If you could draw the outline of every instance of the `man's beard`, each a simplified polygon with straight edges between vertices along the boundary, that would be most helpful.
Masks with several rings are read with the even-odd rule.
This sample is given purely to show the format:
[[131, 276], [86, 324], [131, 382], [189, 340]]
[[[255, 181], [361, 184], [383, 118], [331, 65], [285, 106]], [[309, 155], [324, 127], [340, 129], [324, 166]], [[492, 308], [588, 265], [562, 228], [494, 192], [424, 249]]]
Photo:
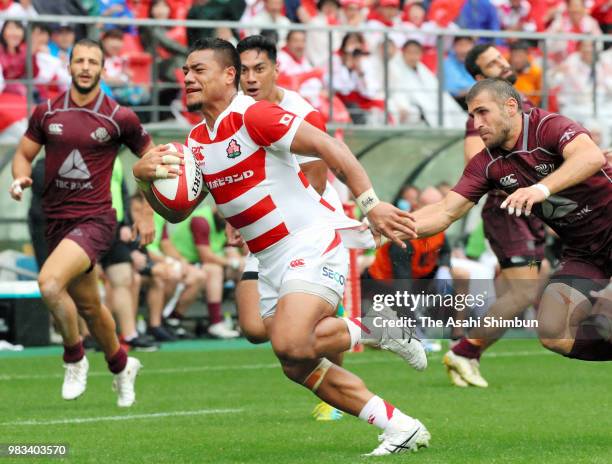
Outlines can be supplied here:
[[187, 111], [193, 113], [197, 113], [201, 111], [202, 107], [202, 103], [200, 102], [194, 102], [196, 103], [187, 104]]
[[101, 74], [97, 74], [99, 75], [95, 75], [90, 86], [86, 87], [80, 86], [77, 81], [77, 80], [73, 74], [72, 78], [72, 85], [80, 94], [85, 95], [91, 92], [96, 86], [99, 82], [100, 80]]
[[500, 129], [499, 135], [495, 139], [491, 140], [487, 143], [485, 143], [486, 147], [490, 150], [498, 148], [505, 142], [510, 132], [510, 125], [506, 125]]
[[506, 81], [512, 85], [514, 85], [516, 82], [518, 78], [517, 74], [514, 72], [513, 71], [510, 75], [505, 78]]

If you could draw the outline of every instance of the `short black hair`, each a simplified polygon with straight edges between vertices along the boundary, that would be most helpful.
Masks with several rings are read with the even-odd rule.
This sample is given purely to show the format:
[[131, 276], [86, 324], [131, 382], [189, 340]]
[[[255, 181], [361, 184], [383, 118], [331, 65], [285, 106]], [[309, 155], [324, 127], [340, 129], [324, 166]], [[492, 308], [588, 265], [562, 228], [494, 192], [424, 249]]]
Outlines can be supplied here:
[[403, 50], [407, 48], [407, 47], [412, 45], [416, 46], [420, 49], [423, 49], [423, 45], [418, 41], [413, 39], [409, 39], [403, 44], [402, 49]]
[[47, 23], [33, 22], [32, 25], [32, 29], [38, 29], [49, 34], [51, 34], [51, 29], [49, 25]]
[[529, 51], [530, 48], [530, 44], [525, 40], [517, 40], [519, 41], [512, 42], [509, 47], [510, 51], [521, 50], [525, 51]]
[[289, 41], [292, 35], [301, 33], [307, 36], [307, 32], [303, 30], [290, 30], [287, 34], [286, 39], [285, 39], [287, 43]]
[[507, 99], [512, 98], [516, 100], [519, 111], [523, 109], [521, 96], [514, 86], [504, 79], [500, 78], [487, 78], [476, 82], [468, 92], [465, 99], [467, 105], [468, 104], [481, 93], [485, 91], [489, 92], [499, 103], [504, 103]]
[[88, 38], [84, 38], [77, 41], [71, 49], [69, 57], [69, 62], [72, 62], [73, 55], [74, 51], [77, 46], [83, 46], [91, 48], [97, 48], [100, 50], [102, 58], [102, 65], [104, 65], [104, 52], [100, 42]]
[[465, 62], [465, 66], [470, 75], [475, 78], [479, 74], [484, 76], [482, 70], [476, 63], [479, 56], [494, 45], [491, 43], [482, 43], [474, 46], [467, 54]]
[[237, 44], [236, 48], [239, 55], [250, 50], [255, 50], [259, 52], [265, 52], [272, 63], [276, 63], [277, 57], [277, 49], [275, 43], [268, 38], [261, 35], [252, 35], [243, 39]]
[[204, 50], [212, 50], [224, 68], [233, 67], [235, 71], [234, 85], [237, 91], [239, 87], [241, 71], [241, 65], [239, 53], [231, 43], [223, 39], [206, 37], [196, 40], [189, 49], [188, 54], [189, 55], [194, 52]]

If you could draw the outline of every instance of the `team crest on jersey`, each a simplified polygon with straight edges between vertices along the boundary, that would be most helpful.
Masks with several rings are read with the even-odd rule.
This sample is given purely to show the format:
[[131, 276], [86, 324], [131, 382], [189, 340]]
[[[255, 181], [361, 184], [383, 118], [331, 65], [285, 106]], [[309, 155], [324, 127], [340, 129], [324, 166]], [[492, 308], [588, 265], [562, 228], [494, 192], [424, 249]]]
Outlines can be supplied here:
[[231, 159], [235, 158], [241, 155], [241, 148], [239, 144], [237, 143], [235, 139], [231, 139], [231, 140], [226, 150], [227, 153], [227, 157]]
[[101, 143], [104, 143], [110, 140], [110, 136], [106, 128], [102, 127], [98, 127], [97, 129], [90, 134], [92, 139], [93, 139]]
[[542, 176], [546, 176], [550, 174], [554, 170], [555, 166], [554, 164], [548, 163], [543, 163], [535, 166], [535, 170]]

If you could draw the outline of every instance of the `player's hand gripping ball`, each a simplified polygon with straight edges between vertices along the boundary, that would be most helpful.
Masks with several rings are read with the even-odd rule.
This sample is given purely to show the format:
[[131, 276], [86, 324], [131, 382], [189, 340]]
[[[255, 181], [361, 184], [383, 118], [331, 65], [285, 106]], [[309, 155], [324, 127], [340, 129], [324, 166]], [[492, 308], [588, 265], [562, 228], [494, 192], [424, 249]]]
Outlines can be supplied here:
[[181, 174], [175, 178], [157, 179], [152, 184], [152, 191], [159, 202], [166, 208], [173, 211], [188, 214], [200, 203], [202, 195], [208, 193], [204, 183], [201, 167], [203, 163], [203, 159], [196, 159], [190, 148], [179, 143], [173, 142], [166, 145], [169, 151], [178, 152], [182, 153], [184, 157], [184, 163]]

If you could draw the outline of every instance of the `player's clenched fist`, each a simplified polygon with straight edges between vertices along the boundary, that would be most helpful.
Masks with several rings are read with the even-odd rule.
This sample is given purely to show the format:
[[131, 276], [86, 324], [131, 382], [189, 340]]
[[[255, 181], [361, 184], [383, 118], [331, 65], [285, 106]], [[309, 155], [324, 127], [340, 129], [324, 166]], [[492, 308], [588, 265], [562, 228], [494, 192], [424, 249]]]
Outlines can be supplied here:
[[133, 173], [136, 178], [145, 181], [153, 181], [157, 179], [174, 178], [181, 174], [181, 167], [184, 163], [184, 154], [178, 151], [174, 151], [167, 145], [158, 145], [143, 155], [135, 164], [133, 168]]
[[19, 177], [14, 180], [11, 185], [9, 189], [9, 193], [13, 199], [19, 201], [22, 199], [23, 191], [25, 188], [29, 188], [32, 184], [33, 180], [29, 177]]
[[507, 209], [508, 214], [519, 216], [524, 212], [525, 216], [529, 216], [534, 204], [543, 202], [545, 200], [550, 196], [550, 192], [547, 187], [542, 184], [536, 184], [526, 188], [520, 188], [507, 197], [500, 207], [503, 209]]

